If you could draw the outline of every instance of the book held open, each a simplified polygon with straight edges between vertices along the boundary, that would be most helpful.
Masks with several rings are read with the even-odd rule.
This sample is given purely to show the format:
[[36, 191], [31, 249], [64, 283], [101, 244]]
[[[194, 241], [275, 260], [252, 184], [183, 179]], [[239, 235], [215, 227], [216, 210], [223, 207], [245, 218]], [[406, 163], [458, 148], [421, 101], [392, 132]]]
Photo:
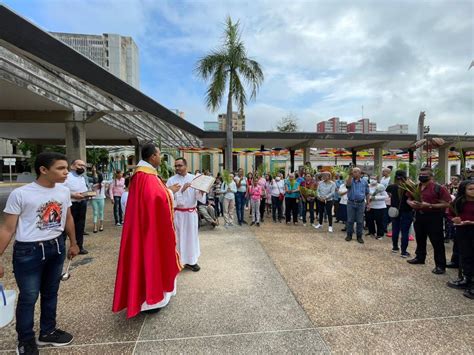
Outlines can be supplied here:
[[208, 194], [215, 181], [215, 178], [211, 176], [202, 175], [198, 175], [193, 179], [191, 183], [191, 187], [197, 190], [203, 191], [204, 192]]

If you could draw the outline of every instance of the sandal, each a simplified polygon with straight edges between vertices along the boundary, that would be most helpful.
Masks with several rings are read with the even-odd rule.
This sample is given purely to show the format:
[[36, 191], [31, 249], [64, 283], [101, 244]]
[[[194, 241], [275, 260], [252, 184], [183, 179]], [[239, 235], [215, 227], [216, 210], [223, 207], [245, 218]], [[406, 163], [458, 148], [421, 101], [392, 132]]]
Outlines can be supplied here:
[[99, 230], [101, 233], [104, 229], [102, 225], [99, 229]]
[[94, 228], [93, 233], [97, 233], [98, 231], [99, 230], [95, 229]]

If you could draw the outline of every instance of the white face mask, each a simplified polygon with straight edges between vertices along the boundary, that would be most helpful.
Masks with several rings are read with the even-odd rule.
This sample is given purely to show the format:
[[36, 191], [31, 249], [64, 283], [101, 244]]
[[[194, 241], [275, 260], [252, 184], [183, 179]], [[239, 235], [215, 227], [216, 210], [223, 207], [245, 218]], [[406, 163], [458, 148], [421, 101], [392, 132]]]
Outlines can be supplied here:
[[370, 184], [376, 184], [377, 182], [378, 181], [374, 179], [370, 179]]
[[282, 179], [280, 177], [276, 177], [275, 179], [276, 181], [280, 181]]

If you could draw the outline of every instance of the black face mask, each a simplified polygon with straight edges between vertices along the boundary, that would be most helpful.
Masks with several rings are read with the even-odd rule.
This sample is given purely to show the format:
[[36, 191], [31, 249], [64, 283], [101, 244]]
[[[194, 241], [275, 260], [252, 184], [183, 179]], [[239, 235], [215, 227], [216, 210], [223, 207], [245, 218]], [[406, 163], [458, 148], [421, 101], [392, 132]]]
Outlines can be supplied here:
[[428, 176], [419, 176], [418, 178], [421, 183], [425, 183], [429, 181], [430, 179], [430, 177]]
[[82, 175], [83, 174], [85, 170], [82, 168], [78, 168], [77, 170], [76, 168], [76, 172], [78, 175]]

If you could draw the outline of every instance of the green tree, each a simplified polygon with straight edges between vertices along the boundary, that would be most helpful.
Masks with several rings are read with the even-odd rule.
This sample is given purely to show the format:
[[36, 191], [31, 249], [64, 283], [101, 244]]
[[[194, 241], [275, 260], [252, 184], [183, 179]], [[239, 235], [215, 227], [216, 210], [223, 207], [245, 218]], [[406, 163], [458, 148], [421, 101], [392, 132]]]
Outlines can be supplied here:
[[214, 112], [220, 107], [223, 97], [227, 92], [226, 146], [225, 157], [227, 170], [232, 171], [232, 165], [233, 134], [232, 129], [232, 106], [234, 102], [237, 105], [238, 111], [243, 115], [244, 108], [247, 103], [247, 95], [245, 85], [250, 89], [250, 100], [254, 100], [258, 90], [264, 79], [264, 75], [259, 63], [249, 58], [246, 51], [245, 46], [241, 38], [239, 27], [239, 21], [233, 22], [231, 18], [227, 17], [225, 25], [225, 29], [223, 41], [221, 47], [202, 58], [197, 63], [195, 72], [206, 81], [210, 81], [206, 96], [206, 102], [208, 109]]
[[298, 119], [296, 116], [291, 113], [281, 118], [280, 120], [277, 124], [276, 130], [280, 132], [297, 132], [299, 128]]

